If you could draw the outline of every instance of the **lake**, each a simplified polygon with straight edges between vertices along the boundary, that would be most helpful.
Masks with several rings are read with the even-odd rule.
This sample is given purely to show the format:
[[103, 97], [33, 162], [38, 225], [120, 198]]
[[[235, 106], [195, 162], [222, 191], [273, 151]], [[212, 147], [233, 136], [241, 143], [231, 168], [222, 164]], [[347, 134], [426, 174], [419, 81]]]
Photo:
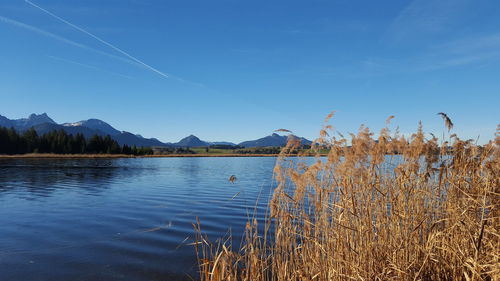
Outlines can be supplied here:
[[[231, 229], [237, 247], [248, 217], [256, 210], [258, 219], [263, 219], [272, 187], [272, 172], [276, 157], [215, 157], [211, 158], [147, 158], [125, 159], [0, 159], [0, 280], [190, 280], [188, 274], [197, 280], [196, 258], [193, 246], [186, 245], [193, 242], [193, 224], [199, 216], [203, 231], [213, 239], [223, 236]], [[228, 180], [232, 174], [238, 178], [233, 185]]]

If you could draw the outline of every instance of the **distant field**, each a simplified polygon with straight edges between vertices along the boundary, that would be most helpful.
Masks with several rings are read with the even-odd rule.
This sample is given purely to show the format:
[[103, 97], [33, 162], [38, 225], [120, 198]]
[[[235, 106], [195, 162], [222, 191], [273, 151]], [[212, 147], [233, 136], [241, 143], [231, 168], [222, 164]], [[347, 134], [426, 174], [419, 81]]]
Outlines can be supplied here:
[[195, 148], [189, 148], [197, 154], [228, 154], [235, 153], [236, 150], [230, 149], [223, 149], [211, 148], [207, 149], [203, 147], [199, 147]]
[[142, 157], [140, 156], [129, 155], [123, 154], [64, 154], [44, 153], [30, 153], [26, 154], [0, 155], [0, 158], [129, 158]]
[[[194, 148], [188, 148], [181, 151], [166, 152], [162, 151], [157, 151], [153, 154], [142, 155], [120, 154], [109, 154], [105, 153], [101, 154], [87, 154], [83, 153], [79, 154], [75, 154], [39, 153], [11, 154], [0, 154], [0, 159], [3, 158], [123, 158], [172, 157], [274, 157], [279, 155], [282, 148], [278, 147], [255, 147], [251, 148], [229, 149], [198, 147]], [[310, 149], [299, 149], [288, 154], [294, 156], [299, 154], [303, 156], [327, 155], [328, 151], [327, 149], [322, 149], [314, 151]]]
[[[148, 155], [144, 157], [206, 157], [229, 156], [239, 157], [252, 156], [276, 156], [280, 154], [282, 149], [281, 147], [260, 147], [238, 148], [228, 148], [194, 147], [188, 148], [153, 148], [154, 155]], [[325, 156], [328, 153], [327, 149], [314, 150], [314, 151], [309, 148], [299, 148], [288, 153], [292, 155], [299, 154], [306, 155], [315, 155], [318, 153]]]
[[167, 154], [145, 155], [138, 156], [121, 154], [50, 154], [38, 153], [24, 154], [4, 155], [0, 155], [0, 159], [15, 158], [72, 158], [76, 159], [81, 158], [151, 158], [174, 157], [274, 157], [278, 154], [241, 154], [225, 152], [217, 153], [209, 152], [211, 153], [200, 153], [202, 152], [194, 154]]

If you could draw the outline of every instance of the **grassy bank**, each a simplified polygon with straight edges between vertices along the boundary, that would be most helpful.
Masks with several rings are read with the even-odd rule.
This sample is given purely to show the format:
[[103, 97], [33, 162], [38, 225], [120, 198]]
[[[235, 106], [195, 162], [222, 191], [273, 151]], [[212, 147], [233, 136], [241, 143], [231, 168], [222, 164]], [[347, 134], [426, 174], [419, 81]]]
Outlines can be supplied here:
[[224, 153], [208, 153], [186, 154], [171, 154], [145, 155], [141, 155], [137, 156], [124, 154], [69, 154], [31, 153], [29, 154], [0, 155], [0, 159], [19, 158], [67, 158], [71, 159], [84, 158], [160, 158], [183, 157], [278, 157], [280, 154], [246, 154]]
[[[352, 148], [344, 137], [335, 138], [326, 123], [320, 134], [319, 143], [331, 149], [325, 162], [319, 159], [310, 166], [296, 157], [294, 162], [287, 160], [288, 152], [296, 149], [297, 143], [289, 143], [279, 156], [274, 172], [277, 187], [269, 204], [269, 211], [265, 225], [259, 227], [257, 221], [252, 219], [247, 222], [243, 245], [233, 249], [228, 239], [212, 243], [202, 232], [203, 221], [194, 226], [198, 236], [194, 244], [197, 250], [201, 280], [500, 280], [500, 129], [495, 140], [481, 147], [452, 135], [447, 142], [439, 142], [434, 136], [424, 134], [421, 127], [409, 138], [391, 133], [387, 127], [382, 130], [377, 138], [366, 128], [362, 127], [357, 135], [352, 135]], [[386, 157], [396, 151], [401, 154], [396, 157]], [[450, 129], [453, 124], [446, 122]]]
[[[208, 152], [203, 148], [193, 148], [194, 153], [181, 153], [159, 154], [133, 155], [129, 154], [73, 154], [40, 153], [12, 154], [0, 154], [0, 159], [7, 158], [78, 158], [160, 158], [183, 157], [277, 157], [281, 154], [269, 153], [233, 153], [231, 150], [219, 149], [214, 152], [212, 148]], [[303, 156], [305, 155], [314, 156], [319, 154], [312, 153], [310, 150], [305, 150], [300, 153], [291, 154], [288, 156]], [[326, 153], [321, 153], [322, 156], [326, 156]]]
[[142, 156], [136, 156], [128, 154], [66, 154], [44, 153], [28, 153], [24, 154], [0, 155], [0, 159], [4, 159], [27, 158], [66, 158], [70, 159], [85, 158], [129, 158], [144, 157]]

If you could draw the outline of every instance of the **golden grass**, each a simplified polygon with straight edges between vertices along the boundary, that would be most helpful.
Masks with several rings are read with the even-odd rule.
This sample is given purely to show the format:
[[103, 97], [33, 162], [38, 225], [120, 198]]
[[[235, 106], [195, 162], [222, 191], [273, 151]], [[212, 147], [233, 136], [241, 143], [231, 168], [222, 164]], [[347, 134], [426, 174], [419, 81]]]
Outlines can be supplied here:
[[[213, 243], [204, 235], [199, 222], [195, 225], [196, 237], [195, 244], [199, 263], [200, 279], [204, 281], [229, 280], [500, 280], [500, 129], [495, 140], [483, 146], [453, 137], [447, 142], [439, 143], [435, 137], [426, 140], [421, 127], [409, 138], [390, 133], [388, 128], [383, 128], [377, 138], [363, 126], [357, 135], [352, 135], [351, 148], [345, 138], [328, 137], [331, 127], [325, 125], [317, 142], [321, 147], [328, 146], [330, 151], [326, 159], [317, 158], [313, 164], [291, 161], [286, 154], [296, 147], [298, 143], [289, 143], [278, 159], [274, 172], [277, 185], [269, 205], [269, 211], [263, 233], [255, 219], [248, 221], [241, 249], [231, 249], [230, 238], [220, 243]], [[446, 116], [446, 126], [451, 129], [451, 120]]]
[[0, 159], [5, 158], [67, 158], [71, 159], [84, 158], [131, 158], [142, 157], [140, 156], [131, 155], [125, 154], [65, 154], [45, 153], [29, 153], [25, 154], [1, 155], [0, 153]]

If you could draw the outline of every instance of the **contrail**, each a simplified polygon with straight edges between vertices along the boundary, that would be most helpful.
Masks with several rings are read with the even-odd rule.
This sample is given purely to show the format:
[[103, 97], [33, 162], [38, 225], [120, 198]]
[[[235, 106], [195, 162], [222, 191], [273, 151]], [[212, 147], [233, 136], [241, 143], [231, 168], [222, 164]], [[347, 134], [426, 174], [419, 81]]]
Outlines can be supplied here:
[[48, 57], [52, 59], [80, 66], [96, 70], [118, 76], [130, 79], [134, 79], [134, 78], [123, 74], [106, 70], [101, 68], [86, 64], [70, 60], [58, 57], [52, 56], [49, 55]]
[[32, 2], [28, 0], [25, 0], [25, 2], [53, 17], [80, 31], [102, 43], [132, 60], [139, 64], [156, 73], [166, 78], [170, 78], [168, 77], [170, 76], [160, 71], [145, 63], [124, 51], [108, 42], [79, 27], [54, 14], [48, 11]]
[[65, 43], [76, 47], [94, 52], [112, 58], [134, 65], [138, 65], [136, 62], [125, 58], [104, 52], [76, 42], [65, 38], [47, 31], [12, 19], [0, 16], [0, 21], [17, 27], [23, 28], [36, 33]]

